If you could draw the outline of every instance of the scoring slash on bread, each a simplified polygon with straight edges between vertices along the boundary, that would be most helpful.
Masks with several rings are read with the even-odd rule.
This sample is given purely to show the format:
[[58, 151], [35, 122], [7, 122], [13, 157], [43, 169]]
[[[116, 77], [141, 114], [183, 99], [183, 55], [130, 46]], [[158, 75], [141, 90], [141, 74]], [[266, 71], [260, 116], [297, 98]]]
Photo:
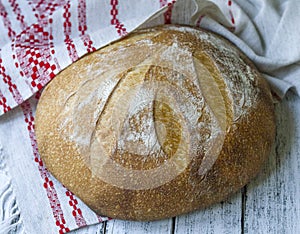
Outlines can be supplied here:
[[139, 30], [112, 44], [86, 56], [74, 63], [57, 75], [44, 90], [38, 104], [36, 116], [36, 130], [39, 152], [49, 171], [70, 190], [97, 213], [114, 218], [133, 220], [153, 220], [167, 218], [203, 208], [223, 200], [241, 188], [256, 175], [268, 156], [275, 137], [275, 126], [274, 109], [270, 89], [254, 66], [236, 47], [226, 40], [210, 32], [190, 27], [169, 25]]

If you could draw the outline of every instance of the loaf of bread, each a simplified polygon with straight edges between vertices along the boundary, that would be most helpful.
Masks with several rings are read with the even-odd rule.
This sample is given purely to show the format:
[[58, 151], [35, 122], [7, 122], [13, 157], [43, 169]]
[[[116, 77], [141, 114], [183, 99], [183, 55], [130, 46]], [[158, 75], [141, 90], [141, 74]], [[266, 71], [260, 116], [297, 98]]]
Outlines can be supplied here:
[[269, 87], [249, 60], [233, 45], [226, 40], [210, 32], [190, 27], [169, 25], [139, 30], [116, 42], [82, 58], [58, 74], [44, 90], [38, 104], [36, 116], [36, 130], [39, 152], [49, 171], [70, 190], [97, 213], [114, 218], [133, 220], [155, 220], [174, 216], [203, 208], [225, 199], [231, 194], [239, 190], [256, 175], [268, 156], [275, 134], [274, 108]]

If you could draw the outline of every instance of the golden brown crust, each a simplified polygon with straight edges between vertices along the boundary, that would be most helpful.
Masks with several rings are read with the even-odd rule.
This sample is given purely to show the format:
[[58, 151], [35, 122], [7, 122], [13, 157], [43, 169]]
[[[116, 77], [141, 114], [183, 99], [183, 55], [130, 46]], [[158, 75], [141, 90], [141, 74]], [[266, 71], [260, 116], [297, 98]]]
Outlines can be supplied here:
[[39, 151], [47, 167], [55, 177], [99, 214], [121, 219], [140, 220], [152, 220], [170, 217], [205, 207], [222, 200], [239, 189], [255, 176], [268, 155], [275, 136], [274, 110], [269, 88], [254, 67], [242, 53], [227, 41], [211, 33], [189, 27], [177, 26], [165, 26], [151, 29], [145, 29], [132, 34], [124, 39], [87, 56], [73, 64], [57, 76], [45, 89], [39, 102], [36, 117], [36, 129]]

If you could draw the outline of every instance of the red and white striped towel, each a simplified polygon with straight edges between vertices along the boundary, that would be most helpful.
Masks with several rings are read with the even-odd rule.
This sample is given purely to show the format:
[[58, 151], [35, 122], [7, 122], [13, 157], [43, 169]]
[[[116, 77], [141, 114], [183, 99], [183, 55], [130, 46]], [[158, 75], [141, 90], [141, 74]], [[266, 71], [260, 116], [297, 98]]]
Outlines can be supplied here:
[[[179, 0], [175, 1], [167, 0], [107, 0], [103, 1], [91, 0], [0, 0], [0, 116], [0, 176], [0, 231], [6, 232], [18, 225], [20, 233], [24, 230], [28, 233], [63, 233], [77, 228], [106, 220], [107, 218], [98, 216], [62, 185], [48, 172], [39, 156], [34, 131], [34, 116], [41, 89], [63, 69], [81, 57], [127, 34], [136, 28], [168, 23], [186, 24], [203, 27], [219, 33], [230, 40], [243, 50], [254, 62], [272, 86], [275, 93], [281, 98], [290, 87], [294, 87], [299, 94], [300, 89], [299, 74], [300, 48], [299, 43], [300, 31], [296, 23], [300, 18], [300, 2], [296, 0], [268, 0], [264, 1], [254, 0]], [[10, 202], [10, 198], [16, 202]]]

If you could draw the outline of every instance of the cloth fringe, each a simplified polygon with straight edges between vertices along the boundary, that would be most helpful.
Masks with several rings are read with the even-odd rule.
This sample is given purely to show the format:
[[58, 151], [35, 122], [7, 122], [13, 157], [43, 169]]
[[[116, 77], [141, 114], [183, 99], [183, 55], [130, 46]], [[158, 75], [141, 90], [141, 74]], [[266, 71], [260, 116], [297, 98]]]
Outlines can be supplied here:
[[12, 184], [5, 161], [4, 152], [3, 154], [3, 149], [0, 144], [0, 234], [19, 233], [24, 233], [23, 228], [23, 224], [21, 218], [20, 213], [13, 190]]

